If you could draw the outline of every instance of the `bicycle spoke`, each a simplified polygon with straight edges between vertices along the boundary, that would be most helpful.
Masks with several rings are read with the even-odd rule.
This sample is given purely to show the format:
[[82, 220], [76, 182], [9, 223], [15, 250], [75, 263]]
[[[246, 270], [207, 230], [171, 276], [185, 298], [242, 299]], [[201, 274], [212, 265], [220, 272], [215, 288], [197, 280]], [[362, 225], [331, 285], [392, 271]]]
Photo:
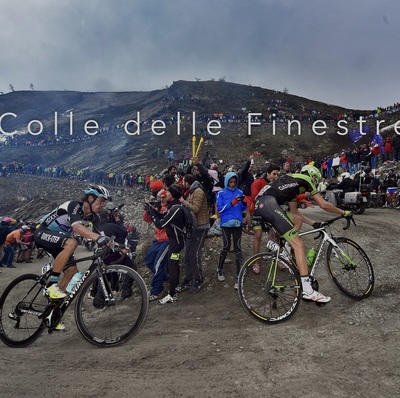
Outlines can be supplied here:
[[41, 314], [49, 303], [42, 293], [43, 288], [41, 284], [37, 282], [37, 276], [32, 274], [28, 275], [24, 275], [14, 280], [5, 290], [0, 300], [0, 320], [1, 324], [0, 337], [4, 343], [12, 347], [21, 347], [29, 344], [39, 337], [43, 329]]
[[97, 275], [93, 274], [82, 286], [77, 301], [75, 315], [78, 328], [84, 337], [93, 344], [108, 346], [119, 344], [126, 340], [138, 332], [142, 325], [146, 316], [148, 308], [148, 303], [147, 290], [143, 280], [136, 272], [125, 266], [114, 265], [106, 268], [105, 278], [111, 289], [112, 297], [112, 301], [107, 303], [101, 288], [97, 284]]
[[354, 242], [346, 238], [337, 238], [336, 240], [338, 247], [334, 247], [333, 245], [329, 245], [327, 253], [327, 260], [329, 272], [334, 282], [343, 293], [354, 299], [360, 299], [368, 297], [372, 293], [374, 282], [374, 276], [372, 266], [368, 257], [364, 251]]
[[[300, 284], [295, 270], [281, 259], [276, 260], [274, 255], [267, 253], [263, 253], [252, 257], [243, 265], [239, 275], [239, 287], [238, 292], [240, 301], [247, 312], [260, 321], [277, 323], [289, 318], [295, 311], [299, 305], [300, 289]], [[256, 262], [260, 265], [260, 273], [256, 274], [251, 269]]]

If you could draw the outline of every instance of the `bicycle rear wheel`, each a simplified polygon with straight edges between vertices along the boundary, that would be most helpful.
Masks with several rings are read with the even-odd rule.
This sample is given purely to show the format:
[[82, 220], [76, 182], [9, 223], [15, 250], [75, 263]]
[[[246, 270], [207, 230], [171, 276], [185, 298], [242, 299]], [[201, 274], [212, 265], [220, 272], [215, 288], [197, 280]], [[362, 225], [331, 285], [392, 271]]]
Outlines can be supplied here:
[[374, 285], [374, 272], [370, 261], [367, 255], [361, 247], [355, 242], [347, 238], [341, 237], [335, 238], [338, 248], [330, 243], [327, 249], [327, 254], [326, 258], [329, 272], [332, 279], [335, 284], [343, 293], [351, 298], [358, 300], [364, 299], [372, 293]]
[[[75, 310], [75, 319], [80, 332], [86, 340], [93, 344], [101, 346], [114, 346], [122, 343], [126, 341], [138, 332], [144, 323], [148, 310], [149, 304], [147, 288], [143, 279], [135, 270], [123, 265], [111, 265], [106, 267], [104, 275], [105, 280], [113, 294], [115, 301], [113, 304], [105, 304], [104, 299], [100, 286], [97, 286], [98, 278], [96, 273], [91, 274], [81, 287], [77, 299]], [[92, 289], [96, 288], [100, 294], [100, 299], [98, 293], [92, 298]]]
[[[243, 265], [239, 273], [238, 288], [239, 299], [242, 305], [248, 314], [260, 321], [268, 323], [278, 323], [287, 320], [294, 314], [298, 307], [300, 302], [301, 288], [301, 282], [298, 272], [291, 264], [280, 258], [277, 261], [275, 255], [271, 253], [260, 253], [249, 258]], [[253, 268], [254, 264], [259, 264], [260, 268], [260, 273], [254, 273]]]
[[26, 274], [17, 278], [7, 286], [0, 299], [0, 339], [7, 345], [11, 347], [23, 347], [33, 342], [42, 334], [44, 327], [42, 323], [42, 315], [45, 308], [48, 304], [48, 299], [42, 295], [44, 285], [39, 276], [34, 274]]

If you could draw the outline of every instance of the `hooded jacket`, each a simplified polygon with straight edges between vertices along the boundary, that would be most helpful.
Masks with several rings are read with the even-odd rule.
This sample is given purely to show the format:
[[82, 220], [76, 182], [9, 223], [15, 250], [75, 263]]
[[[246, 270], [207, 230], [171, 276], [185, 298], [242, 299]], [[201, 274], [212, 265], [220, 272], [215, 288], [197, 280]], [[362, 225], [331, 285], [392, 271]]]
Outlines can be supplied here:
[[239, 196], [243, 196], [243, 192], [237, 187], [237, 183], [234, 188], [229, 188], [229, 180], [234, 176], [238, 182], [238, 175], [233, 172], [228, 172], [225, 177], [225, 188], [217, 193], [217, 207], [220, 214], [221, 220], [221, 226], [232, 227], [241, 227], [243, 217], [242, 212], [246, 209], [246, 205], [241, 201], [236, 205], [232, 207], [232, 202], [235, 198]]

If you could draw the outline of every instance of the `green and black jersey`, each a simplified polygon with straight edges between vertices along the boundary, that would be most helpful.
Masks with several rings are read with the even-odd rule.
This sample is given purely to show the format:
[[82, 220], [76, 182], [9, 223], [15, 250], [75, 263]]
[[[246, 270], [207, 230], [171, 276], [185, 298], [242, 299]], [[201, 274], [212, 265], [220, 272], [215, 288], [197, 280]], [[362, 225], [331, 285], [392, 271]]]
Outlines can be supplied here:
[[288, 174], [282, 176], [268, 185], [264, 187], [258, 196], [268, 195], [276, 198], [278, 204], [281, 205], [285, 204], [287, 202], [295, 201], [298, 195], [309, 191], [311, 195], [315, 195], [318, 191], [315, 186], [311, 179], [308, 175], [302, 174]]

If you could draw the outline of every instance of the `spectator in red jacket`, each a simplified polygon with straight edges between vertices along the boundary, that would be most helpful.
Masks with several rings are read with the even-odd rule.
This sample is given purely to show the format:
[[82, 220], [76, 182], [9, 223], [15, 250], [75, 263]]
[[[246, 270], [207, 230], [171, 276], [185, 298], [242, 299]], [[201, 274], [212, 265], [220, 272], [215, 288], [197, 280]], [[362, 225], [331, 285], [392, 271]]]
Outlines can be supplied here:
[[386, 137], [386, 138], [383, 145], [384, 149], [384, 161], [390, 160], [391, 161], [393, 160], [393, 156], [394, 152], [393, 144], [390, 138], [391, 137]]

